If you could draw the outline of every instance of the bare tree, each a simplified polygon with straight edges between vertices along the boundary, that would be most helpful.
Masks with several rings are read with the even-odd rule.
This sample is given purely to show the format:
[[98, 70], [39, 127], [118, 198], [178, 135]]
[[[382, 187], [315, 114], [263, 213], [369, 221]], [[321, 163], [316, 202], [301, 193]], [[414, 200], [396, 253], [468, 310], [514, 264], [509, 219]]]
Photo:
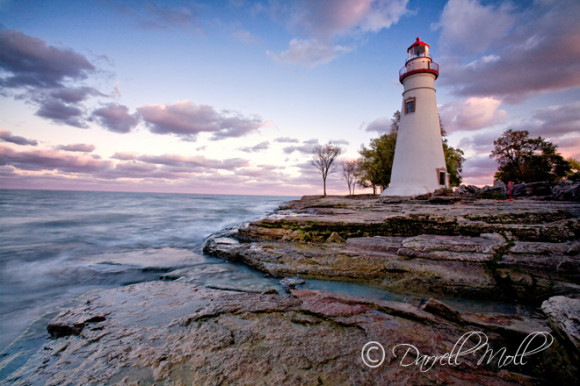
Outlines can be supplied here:
[[349, 191], [349, 195], [354, 195], [355, 188], [359, 173], [358, 160], [351, 160], [349, 161], [343, 161], [342, 166], [343, 176], [347, 184]]
[[321, 172], [323, 181], [323, 188], [324, 196], [326, 196], [326, 180], [329, 173], [333, 173], [335, 169], [331, 169], [332, 165], [335, 160], [337, 156], [341, 154], [342, 149], [329, 143], [325, 145], [318, 145], [314, 148], [313, 152], [313, 156], [312, 165], [314, 166]]

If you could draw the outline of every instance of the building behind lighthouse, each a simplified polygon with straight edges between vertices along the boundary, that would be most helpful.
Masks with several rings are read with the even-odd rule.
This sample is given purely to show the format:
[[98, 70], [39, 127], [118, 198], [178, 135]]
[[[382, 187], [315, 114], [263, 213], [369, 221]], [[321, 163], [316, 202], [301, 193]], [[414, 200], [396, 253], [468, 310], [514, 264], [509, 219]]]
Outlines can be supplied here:
[[404, 66], [399, 73], [399, 79], [404, 87], [401, 114], [389, 187], [381, 195], [386, 196], [414, 196], [429, 193], [441, 188], [449, 186], [442, 141], [440, 123], [437, 107], [434, 83], [439, 74], [439, 66], [430, 58], [429, 45], [418, 38], [408, 49], [408, 57]]

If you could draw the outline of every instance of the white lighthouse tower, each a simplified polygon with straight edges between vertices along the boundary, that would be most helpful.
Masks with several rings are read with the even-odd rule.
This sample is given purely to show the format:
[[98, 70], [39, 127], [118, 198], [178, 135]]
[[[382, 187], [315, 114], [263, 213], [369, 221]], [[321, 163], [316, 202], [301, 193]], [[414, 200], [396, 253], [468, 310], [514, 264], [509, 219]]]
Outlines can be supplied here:
[[381, 196], [413, 196], [429, 193], [443, 187], [448, 187], [448, 179], [443, 148], [435, 93], [434, 82], [439, 74], [439, 66], [431, 60], [429, 53], [429, 45], [418, 38], [408, 49], [408, 58], [404, 66], [399, 73], [399, 80], [404, 85], [403, 99], [394, 159], [389, 187], [383, 192]]

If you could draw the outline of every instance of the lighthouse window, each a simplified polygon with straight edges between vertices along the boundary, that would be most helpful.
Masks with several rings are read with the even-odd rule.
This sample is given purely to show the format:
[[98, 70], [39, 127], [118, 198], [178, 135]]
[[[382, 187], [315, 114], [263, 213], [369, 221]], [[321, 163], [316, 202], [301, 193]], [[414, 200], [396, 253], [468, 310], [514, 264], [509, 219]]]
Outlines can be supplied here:
[[405, 101], [405, 114], [414, 113], [415, 111], [415, 98], [410, 98]]
[[446, 173], [444, 171], [440, 171], [439, 174], [439, 185], [446, 185], [445, 181], [446, 179]]

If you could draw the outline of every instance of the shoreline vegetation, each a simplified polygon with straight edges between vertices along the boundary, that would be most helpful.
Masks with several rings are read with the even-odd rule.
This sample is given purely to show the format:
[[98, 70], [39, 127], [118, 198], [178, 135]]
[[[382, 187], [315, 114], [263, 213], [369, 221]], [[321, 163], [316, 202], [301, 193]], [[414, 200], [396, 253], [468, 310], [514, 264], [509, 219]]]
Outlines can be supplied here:
[[[537, 195], [545, 186], [520, 187], [515, 201], [478, 199], [483, 192], [464, 187], [457, 193], [444, 192], [414, 199], [371, 196], [308, 196], [286, 203], [266, 218], [215, 234], [206, 241], [204, 253], [243, 263], [281, 281], [286, 293], [271, 290], [260, 293], [231, 288], [209, 288], [188, 283], [187, 272], [167, 276], [167, 281], [141, 283], [86, 295], [47, 324], [50, 337], [41, 348], [17, 366], [18, 358], [2, 358], [4, 371], [13, 366], [4, 381], [17, 384], [37, 383], [202, 384], [367, 384], [402, 382], [409, 384], [455, 383], [476, 384], [575, 384], [580, 377], [580, 205], [577, 184], [550, 190], [550, 194]], [[388, 301], [302, 288], [303, 282], [313, 279], [335, 280], [370, 284], [397, 293], [409, 293], [425, 299], [420, 302]], [[452, 297], [472, 302], [495, 300], [529, 305], [537, 311], [528, 315], [461, 311], [440, 300]], [[476, 347], [476, 337], [485, 339], [486, 345], [476, 352], [458, 355], [457, 341]], [[369, 342], [379, 343], [383, 349], [365, 353]], [[486, 190], [505, 196], [504, 187], [498, 186]]]

